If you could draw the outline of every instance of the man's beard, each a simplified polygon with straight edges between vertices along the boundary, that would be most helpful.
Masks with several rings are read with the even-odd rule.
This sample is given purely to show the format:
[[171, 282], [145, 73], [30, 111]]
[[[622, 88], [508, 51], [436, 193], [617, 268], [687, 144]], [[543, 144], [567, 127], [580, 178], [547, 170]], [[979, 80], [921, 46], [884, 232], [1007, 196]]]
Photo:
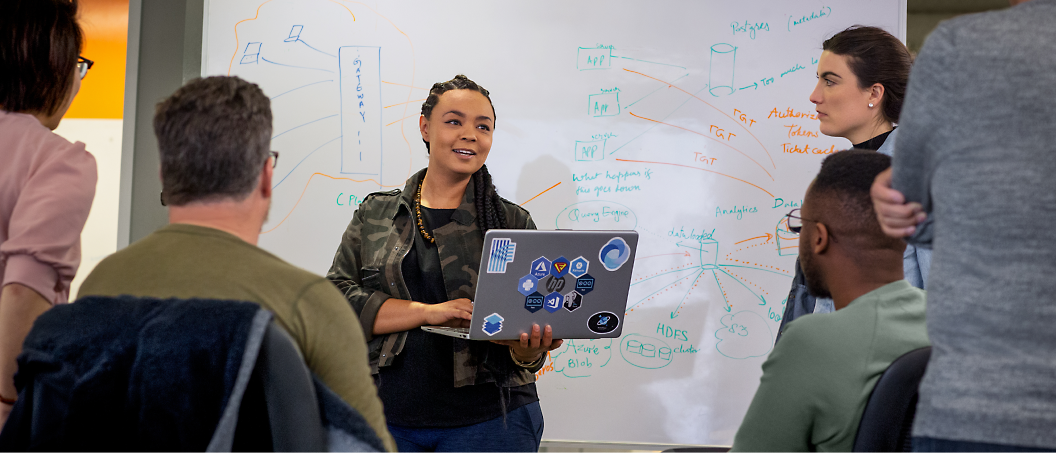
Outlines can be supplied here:
[[818, 298], [831, 298], [831, 294], [828, 288], [824, 285], [820, 270], [814, 261], [815, 256], [812, 254], [801, 256], [800, 263], [806, 281], [808, 292], [812, 295]]

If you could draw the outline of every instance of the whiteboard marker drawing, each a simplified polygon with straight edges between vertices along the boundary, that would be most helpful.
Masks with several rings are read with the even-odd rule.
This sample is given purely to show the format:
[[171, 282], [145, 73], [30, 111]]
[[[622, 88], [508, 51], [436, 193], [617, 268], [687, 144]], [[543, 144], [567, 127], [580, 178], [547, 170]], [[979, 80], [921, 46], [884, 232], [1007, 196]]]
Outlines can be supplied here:
[[728, 95], [735, 92], [734, 83], [736, 55], [737, 47], [724, 43], [721, 43], [711, 46], [710, 51], [709, 82], [709, 92], [712, 96], [716, 97]]
[[588, 96], [588, 114], [593, 117], [597, 117], [614, 116], [619, 115], [620, 111], [619, 98], [619, 91], [608, 92], [596, 94], [592, 94]]
[[340, 90], [342, 135], [341, 148], [341, 174], [350, 174], [380, 176], [382, 169], [382, 142], [381, 55], [381, 47], [367, 46], [344, 46], [339, 48], [338, 57], [338, 65], [340, 69]]
[[715, 331], [715, 337], [719, 340], [716, 344], [716, 350], [724, 356], [734, 359], [745, 359], [753, 357], [761, 357], [769, 353], [773, 345], [773, 334], [766, 319], [754, 312], [746, 310], [722, 317], [721, 322], [723, 327]]
[[611, 49], [607, 48], [587, 48], [579, 47], [577, 54], [577, 68], [581, 71], [590, 70], [607, 69], [611, 68]]
[[775, 227], [775, 242], [779, 256], [794, 256], [798, 255], [799, 235], [792, 232], [788, 226], [788, 217], [783, 215]]
[[620, 346], [621, 357], [629, 364], [636, 367], [646, 369], [657, 369], [665, 367], [671, 364], [673, 358], [672, 349], [665, 341], [655, 338], [638, 334], [628, 334], [623, 336]]
[[601, 139], [603, 140], [581, 141], [575, 141], [575, 151], [574, 149], [575, 160], [580, 162], [599, 161], [604, 159], [605, 155], [605, 144], [608, 139]]
[[260, 51], [262, 43], [260, 42], [248, 42], [243, 52], [243, 56], [240, 60], [240, 64], [244, 65], [247, 64], [258, 64]]
[[605, 339], [579, 339], [567, 340], [559, 351], [551, 352], [551, 360], [555, 371], [569, 378], [583, 378], [593, 376], [602, 368], [609, 364], [612, 356], [612, 338]]
[[[765, 307], [768, 303], [765, 297], [759, 293], [760, 289], [750, 287], [746, 280], [730, 273], [729, 269], [733, 268], [763, 272], [793, 278], [790, 273], [772, 266], [757, 265], [753, 266], [731, 262], [718, 264], [719, 244], [710, 234], [695, 240], [683, 240], [678, 242], [677, 246], [687, 250], [688, 258], [693, 260], [690, 265], [681, 266], [674, 270], [637, 278], [631, 284], [631, 295], [625, 316], [647, 302], [653, 301], [661, 295], [677, 288], [675, 295], [681, 295], [678, 303], [670, 313], [670, 319], [678, 318], [693, 292], [701, 283], [713, 280], [723, 302], [722, 309], [727, 313], [732, 312], [733, 305], [730, 301], [729, 293], [720, 282], [720, 276], [735, 282], [748, 291], [754, 299], [752, 303]], [[643, 296], [634, 295], [635, 287], [666, 275], [672, 275], [676, 279], [662, 286], [647, 285], [647, 290], [653, 290]]]

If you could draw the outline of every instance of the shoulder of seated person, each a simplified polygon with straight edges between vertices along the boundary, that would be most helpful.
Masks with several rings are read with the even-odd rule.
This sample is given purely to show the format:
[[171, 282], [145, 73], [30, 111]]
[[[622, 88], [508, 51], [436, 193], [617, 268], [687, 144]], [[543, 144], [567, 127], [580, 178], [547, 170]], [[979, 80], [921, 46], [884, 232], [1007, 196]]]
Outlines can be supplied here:
[[926, 298], [926, 291], [912, 286], [905, 280], [898, 280], [861, 296], [850, 304], [847, 308], [853, 308], [860, 309], [871, 302], [903, 304], [907, 299], [920, 299], [922, 300]]
[[786, 347], [795, 350], [806, 348], [815, 352], [821, 349], [827, 349], [839, 346], [832, 335], [832, 328], [840, 323], [840, 319], [845, 317], [839, 311], [831, 313], [813, 314], [800, 317], [786, 326], [780, 341], [776, 344], [775, 349], [787, 345]]
[[347, 310], [351, 313], [351, 307], [346, 299], [336, 287], [328, 280], [324, 279], [320, 281], [314, 279], [306, 284], [301, 286], [298, 292], [296, 299], [292, 306], [294, 310], [301, 311], [309, 310], [319, 313], [327, 313], [327, 316], [333, 316], [336, 310], [340, 311]]
[[836, 346], [830, 335], [833, 330], [843, 328], [844, 323], [851, 322], [851, 317], [868, 316], [863, 310], [867, 312], [878, 309], [877, 303], [895, 304], [901, 306], [908, 300], [925, 299], [926, 291], [907, 285], [894, 292], [888, 293], [882, 298], [874, 292], [867, 293], [854, 300], [847, 306], [832, 313], [814, 314], [803, 316], [788, 324], [785, 329], [779, 344], [790, 338], [795, 342], [817, 343], [824, 347], [831, 347]]

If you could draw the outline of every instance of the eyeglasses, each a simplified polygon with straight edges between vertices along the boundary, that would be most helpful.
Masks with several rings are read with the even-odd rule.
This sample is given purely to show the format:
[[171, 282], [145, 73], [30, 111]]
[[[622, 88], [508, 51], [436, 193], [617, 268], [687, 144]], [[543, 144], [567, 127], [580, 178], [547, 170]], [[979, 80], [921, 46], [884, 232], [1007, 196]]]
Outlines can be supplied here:
[[89, 69], [94, 65], [94, 61], [87, 59], [82, 56], [78, 56], [77, 66], [78, 73], [80, 78], [83, 79], [86, 75]]
[[800, 216], [801, 212], [801, 209], [797, 208], [792, 210], [787, 214], [786, 213], [788, 227], [790, 231], [796, 234], [800, 234], [802, 229], [804, 220], [818, 222], [810, 219], [806, 219]]
[[[801, 210], [797, 208], [786, 214], [788, 227], [790, 231], [798, 235], [801, 231], [803, 226], [803, 221], [809, 221], [817, 223], [821, 223], [820, 221], [804, 218], [800, 216]], [[828, 234], [833, 242], [838, 242], [830, 226], [826, 225]]]

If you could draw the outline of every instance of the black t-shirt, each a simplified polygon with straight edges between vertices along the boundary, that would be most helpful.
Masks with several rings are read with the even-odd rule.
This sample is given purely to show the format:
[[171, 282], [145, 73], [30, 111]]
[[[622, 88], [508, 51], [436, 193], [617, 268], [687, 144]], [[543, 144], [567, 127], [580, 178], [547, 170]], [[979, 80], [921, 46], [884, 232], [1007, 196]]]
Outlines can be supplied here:
[[853, 148], [858, 149], [863, 149], [878, 150], [886, 141], [893, 130], [876, 136], [872, 138], [861, 143], [855, 144], [854, 143]]
[[[417, 427], [453, 427], [470, 425], [490, 420], [503, 415], [504, 400], [506, 412], [538, 400], [535, 383], [501, 390], [495, 382], [454, 388], [454, 337], [428, 333], [416, 328], [410, 330], [404, 348], [391, 365], [380, 369], [378, 381], [378, 389], [388, 423], [398, 426]], [[442, 303], [448, 300], [436, 245], [425, 240], [416, 229], [413, 246], [401, 264], [404, 280], [414, 301], [430, 304]], [[450, 222], [455, 209], [431, 209], [423, 206], [420, 211], [427, 232]]]

